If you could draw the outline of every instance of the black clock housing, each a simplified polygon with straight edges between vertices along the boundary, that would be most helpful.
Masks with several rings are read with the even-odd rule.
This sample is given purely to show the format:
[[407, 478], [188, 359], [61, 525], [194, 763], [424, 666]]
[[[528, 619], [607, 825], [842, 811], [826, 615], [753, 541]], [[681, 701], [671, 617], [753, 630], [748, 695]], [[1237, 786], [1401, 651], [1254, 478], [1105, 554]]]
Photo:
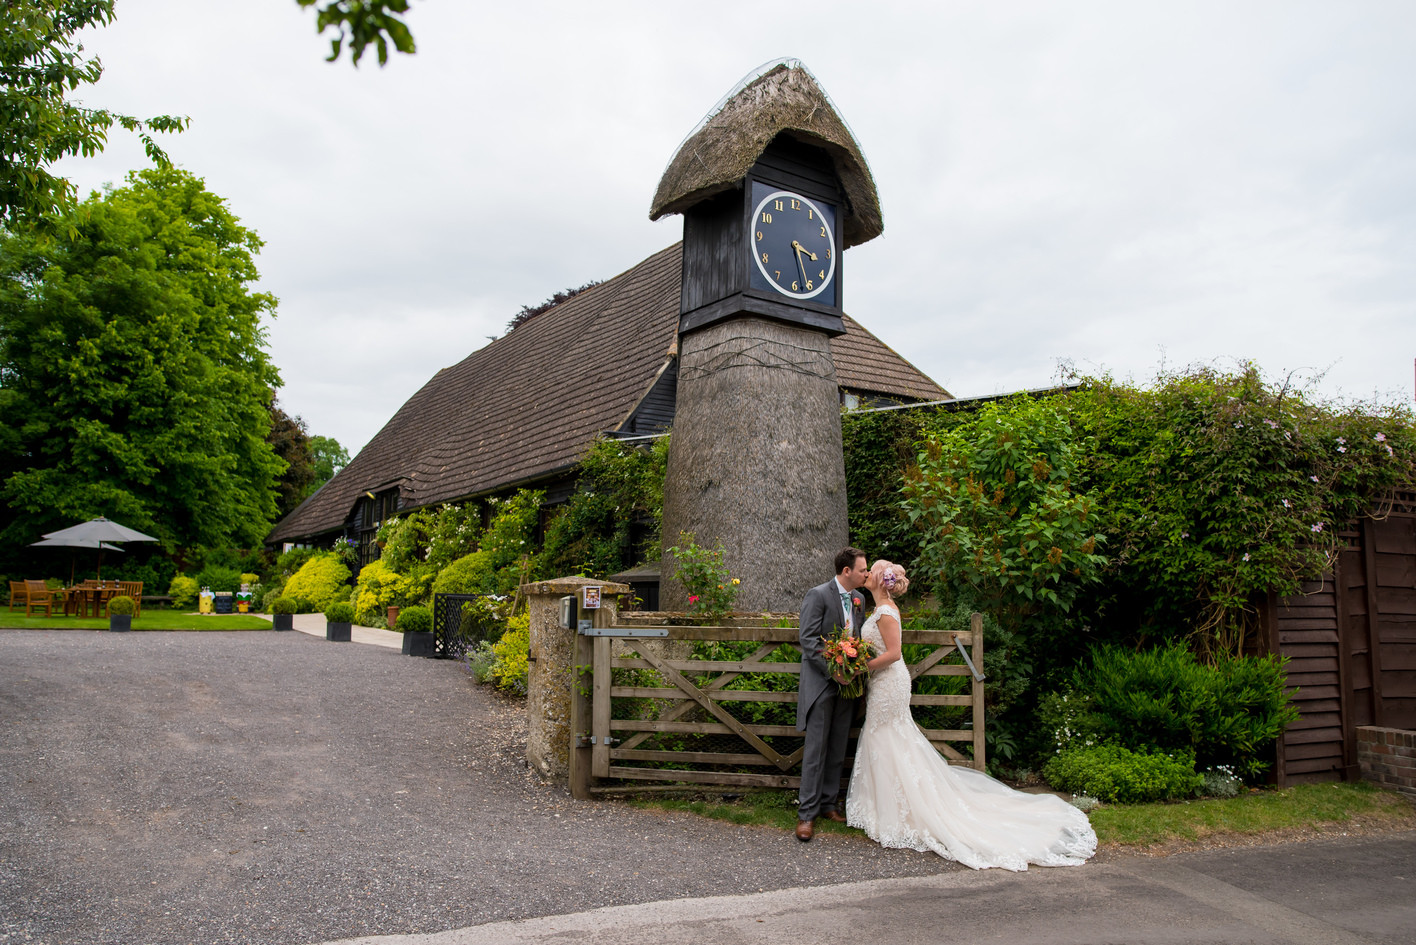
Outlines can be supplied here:
[[[781, 133], [766, 149], [739, 186], [685, 210], [680, 334], [734, 317], [757, 316], [798, 324], [834, 335], [842, 334], [842, 225], [844, 195], [829, 155], [823, 150]], [[758, 226], [764, 211], [773, 216], [770, 225]], [[768, 264], [760, 264], [763, 251], [768, 252]]]

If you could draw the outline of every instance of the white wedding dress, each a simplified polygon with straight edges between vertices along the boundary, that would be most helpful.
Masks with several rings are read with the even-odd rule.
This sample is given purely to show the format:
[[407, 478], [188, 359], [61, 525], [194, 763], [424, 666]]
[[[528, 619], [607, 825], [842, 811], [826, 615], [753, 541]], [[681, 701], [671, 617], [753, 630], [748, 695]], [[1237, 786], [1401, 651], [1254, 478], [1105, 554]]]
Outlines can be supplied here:
[[[975, 869], [994, 868], [1022, 871], [1030, 864], [1046, 866], [1079, 865], [1095, 853], [1097, 838], [1085, 814], [1053, 794], [1023, 794], [972, 768], [949, 765], [918, 728], [909, 710], [911, 686], [907, 664], [902, 659], [871, 675], [866, 718], [858, 741], [846, 805], [847, 821], [884, 846], [934, 852]], [[886, 648], [877, 625], [881, 613], [899, 614], [893, 607], [882, 605], [869, 617], [860, 634], [882, 654]]]

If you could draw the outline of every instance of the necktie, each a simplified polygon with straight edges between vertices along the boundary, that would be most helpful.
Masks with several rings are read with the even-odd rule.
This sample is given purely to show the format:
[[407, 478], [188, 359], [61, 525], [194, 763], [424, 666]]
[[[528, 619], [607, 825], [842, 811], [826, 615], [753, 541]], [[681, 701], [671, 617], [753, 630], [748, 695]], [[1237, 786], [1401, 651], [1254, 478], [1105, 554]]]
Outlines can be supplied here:
[[847, 621], [850, 619], [849, 615], [852, 614], [853, 608], [851, 597], [848, 592], [841, 592], [840, 596], [842, 604]]

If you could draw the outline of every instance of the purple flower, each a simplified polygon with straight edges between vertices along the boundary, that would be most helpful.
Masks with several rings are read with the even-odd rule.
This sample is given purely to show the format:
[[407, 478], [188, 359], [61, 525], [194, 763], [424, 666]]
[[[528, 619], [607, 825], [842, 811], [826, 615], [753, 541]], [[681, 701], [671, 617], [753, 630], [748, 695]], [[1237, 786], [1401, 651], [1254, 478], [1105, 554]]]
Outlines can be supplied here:
[[1323, 523], [1320, 522], [1315, 524], [1311, 527], [1311, 531], [1315, 533], [1319, 533], [1323, 531], [1324, 528]]
[[1337, 451], [1341, 453], [1345, 453], [1347, 451], [1346, 450], [1345, 446], [1338, 446]]
[[1278, 429], [1280, 425], [1278, 422], [1271, 419], [1265, 418], [1264, 422], [1272, 428], [1274, 429]]
[[1375, 434], [1374, 439], [1378, 442], [1385, 442], [1386, 438], [1384, 433], [1379, 432]]
[[1251, 557], [1249, 553], [1245, 553], [1242, 557], [1242, 561], [1247, 562], [1249, 561]]
[[1243, 426], [1242, 422], [1236, 422], [1234, 425], [1235, 428], [1238, 429], [1242, 428]]
[[1189, 533], [1187, 530], [1186, 532], [1182, 532], [1182, 536], [1181, 534], [1182, 539], [1187, 538], [1189, 537]]
[[1315, 483], [1319, 483], [1319, 477], [1315, 475], [1310, 475], [1310, 480]]
[[1285, 498], [1282, 502], [1284, 508], [1291, 508], [1291, 504], [1289, 500]]
[[1341, 437], [1337, 437], [1336, 441], [1338, 444], [1345, 444], [1346, 442], [1345, 438]]

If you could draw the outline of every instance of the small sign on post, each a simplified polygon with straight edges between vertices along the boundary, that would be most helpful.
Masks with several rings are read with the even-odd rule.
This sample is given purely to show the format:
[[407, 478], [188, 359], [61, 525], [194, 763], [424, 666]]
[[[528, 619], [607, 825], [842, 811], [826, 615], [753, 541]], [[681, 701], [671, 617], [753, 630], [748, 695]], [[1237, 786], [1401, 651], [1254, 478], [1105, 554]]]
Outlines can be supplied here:
[[596, 610], [600, 608], [601, 604], [601, 586], [585, 586], [582, 590], [583, 594], [582, 601], [582, 608], [588, 610]]

